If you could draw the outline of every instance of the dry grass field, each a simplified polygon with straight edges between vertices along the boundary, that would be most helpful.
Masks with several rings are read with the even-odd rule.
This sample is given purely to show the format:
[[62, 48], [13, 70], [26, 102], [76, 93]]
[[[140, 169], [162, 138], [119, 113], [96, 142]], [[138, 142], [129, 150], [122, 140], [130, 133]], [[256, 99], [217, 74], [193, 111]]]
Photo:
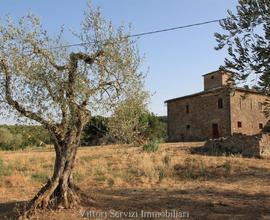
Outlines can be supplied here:
[[[113, 210], [125, 213], [129, 211], [161, 211], [168, 210], [189, 211], [189, 219], [270, 219], [270, 160], [262, 159], [236, 157], [210, 156], [198, 155], [189, 153], [190, 148], [197, 145], [193, 143], [161, 144], [159, 151], [152, 153], [145, 153], [141, 147], [117, 146], [91, 147], [83, 148], [79, 150], [74, 178], [85, 194], [86, 199], [81, 210], [39, 213], [33, 219], [47, 220], [49, 219], [62, 220], [84, 219], [81, 214], [84, 211], [109, 211]], [[14, 219], [18, 206], [32, 197], [52, 173], [54, 153], [48, 150], [44, 151], [0, 152], [0, 219]], [[198, 147], [202, 143], [197, 143]]]

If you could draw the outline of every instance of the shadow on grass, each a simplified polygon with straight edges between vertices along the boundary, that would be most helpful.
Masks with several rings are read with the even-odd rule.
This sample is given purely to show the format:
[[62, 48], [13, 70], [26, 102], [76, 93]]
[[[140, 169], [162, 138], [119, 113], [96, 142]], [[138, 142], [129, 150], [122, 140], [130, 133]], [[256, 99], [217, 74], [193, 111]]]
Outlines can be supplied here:
[[0, 219], [3, 220], [15, 220], [19, 215], [20, 210], [22, 210], [25, 206], [27, 203], [27, 201], [15, 201], [17, 202], [0, 203]]
[[[136, 212], [141, 213], [142, 210], [150, 212], [173, 211], [171, 210], [189, 212], [190, 219], [261, 219], [265, 217], [270, 217], [270, 212], [269, 208], [270, 204], [270, 198], [268, 193], [257, 193], [251, 194], [247, 193], [243, 193], [233, 190], [222, 191], [217, 188], [213, 189], [202, 187], [198, 187], [186, 190], [173, 189], [138, 189], [134, 188], [124, 189], [91, 189], [85, 191], [85, 196], [83, 199], [83, 205], [85, 211], [97, 210], [110, 212], [112, 210], [119, 212]], [[13, 219], [16, 214], [16, 207], [25, 203], [24, 201], [22, 202], [16, 202], [0, 204], [0, 219]], [[92, 200], [92, 195], [95, 201], [94, 203]]]
[[[169, 210], [188, 211], [191, 219], [231, 219], [231, 217], [239, 217], [235, 219], [259, 219], [263, 216], [270, 216], [270, 209], [269, 211], [270, 199], [269, 194], [249, 194], [232, 191], [222, 191], [203, 188], [197, 188], [195, 189], [186, 190], [152, 189], [118, 189], [114, 190], [108, 189], [101, 189], [91, 193], [95, 193], [96, 202], [95, 207], [102, 210], [113, 210], [125, 212], [132, 211], [161, 211]], [[88, 204], [84, 204], [87, 208]]]

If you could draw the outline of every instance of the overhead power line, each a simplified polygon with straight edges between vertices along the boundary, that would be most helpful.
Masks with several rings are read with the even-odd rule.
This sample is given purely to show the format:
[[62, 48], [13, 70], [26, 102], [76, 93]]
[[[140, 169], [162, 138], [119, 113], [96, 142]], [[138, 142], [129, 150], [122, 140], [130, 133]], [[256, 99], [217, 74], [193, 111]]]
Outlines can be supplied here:
[[[123, 38], [130, 38], [139, 37], [147, 35], [157, 34], [159, 33], [173, 31], [181, 29], [185, 29], [187, 28], [199, 26], [206, 25], [212, 23], [216, 23], [224, 20], [229, 18], [221, 18], [223, 19], [218, 19], [212, 20], [196, 23], [180, 26], [173, 27], [169, 28], [156, 30], [147, 32], [138, 33], [136, 34], [127, 35]], [[98, 43], [93, 41], [94, 42], [84, 42], [73, 44], [65, 45], [57, 47], [51, 48], [52, 49], [65, 48], [69, 47], [82, 46], [89, 44], [91, 44]]]
[[188, 28], [191, 27], [206, 25], [207, 24], [219, 22], [226, 19], [227, 18], [222, 18], [224, 19], [219, 19], [213, 20], [197, 23], [195, 23], [187, 25], [175, 27], [164, 29], [158, 30], [147, 32], [137, 34], [129, 35], [125, 36], [128, 38], [134, 37], [138, 37], [146, 35], [157, 34], [157, 33], [173, 31], [175, 30]]

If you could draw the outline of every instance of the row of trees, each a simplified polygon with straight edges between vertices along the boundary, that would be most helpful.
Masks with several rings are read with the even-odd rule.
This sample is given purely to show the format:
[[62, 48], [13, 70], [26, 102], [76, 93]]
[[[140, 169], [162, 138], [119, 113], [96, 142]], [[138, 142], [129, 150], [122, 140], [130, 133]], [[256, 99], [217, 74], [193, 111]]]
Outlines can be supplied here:
[[1, 126], [0, 127], [0, 149], [3, 150], [13, 150], [24, 149], [31, 146], [35, 146], [42, 147], [46, 145], [46, 144], [50, 144], [53, 142], [52, 141], [48, 133], [44, 128], [40, 126], [36, 126], [16, 125], [3, 125]]
[[[128, 132], [128, 130], [124, 130], [116, 132], [116, 127], [123, 127], [123, 125], [117, 124], [113, 124], [116, 119], [114, 118], [111, 122], [110, 117], [97, 116], [93, 116], [86, 125], [83, 131], [81, 139], [81, 146], [91, 146], [96, 145], [118, 143], [137, 144], [141, 141], [153, 140], [161, 142], [166, 141], [166, 117], [161, 117], [157, 116], [152, 113], [146, 113], [139, 116], [137, 126], [129, 129], [134, 129], [138, 128], [139, 133]], [[17, 126], [9, 125], [2, 125], [0, 128], [0, 150], [15, 150], [24, 149], [28, 147], [42, 147], [53, 144], [49, 134], [42, 126], [31, 126], [23, 125]], [[110, 126], [113, 126], [112, 130], [110, 130]], [[127, 134], [125, 136], [121, 134]]]
[[[130, 144], [140, 144], [147, 141], [154, 141], [163, 142], [167, 140], [167, 136], [166, 127], [167, 129], [166, 117], [157, 116], [152, 113], [141, 114], [138, 120], [138, 125], [131, 127], [129, 123], [124, 125], [118, 124], [114, 124], [115, 117], [111, 122], [110, 118], [99, 116], [92, 117], [90, 121], [87, 124], [84, 130], [82, 135], [81, 144], [84, 146], [98, 145], [105, 144], [119, 143]], [[129, 132], [129, 130], [135, 131], [133, 130], [137, 129], [136, 132]], [[120, 127], [128, 127], [127, 129], [123, 129]]]

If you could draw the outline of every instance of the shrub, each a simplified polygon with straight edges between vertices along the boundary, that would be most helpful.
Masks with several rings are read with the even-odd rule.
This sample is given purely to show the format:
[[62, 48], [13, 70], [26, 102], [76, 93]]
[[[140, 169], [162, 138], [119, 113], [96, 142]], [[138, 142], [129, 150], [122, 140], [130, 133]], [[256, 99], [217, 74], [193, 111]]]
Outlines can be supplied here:
[[149, 142], [143, 146], [143, 150], [147, 152], [155, 152], [159, 150], [159, 143], [156, 141], [151, 141]]
[[83, 131], [83, 133], [81, 139], [81, 144], [84, 146], [99, 145], [103, 143], [108, 132], [108, 118], [100, 116], [93, 116], [86, 125]]
[[147, 121], [146, 112], [147, 114], [146, 96], [143, 95], [142, 98], [139, 94], [139, 96], [135, 96], [127, 98], [126, 100], [122, 101], [118, 107], [114, 109], [113, 113], [109, 120], [108, 124], [108, 128], [109, 132], [108, 134], [109, 138], [113, 140], [117, 143], [132, 144], [136, 146], [141, 145], [145, 139], [144, 134], [147, 127], [148, 126]]
[[146, 116], [147, 124], [147, 126], [144, 132], [144, 136], [148, 138], [150, 140], [158, 140], [161, 142], [162, 142], [166, 141], [167, 137], [167, 128], [166, 130], [167, 125], [166, 121], [166, 117], [156, 116], [156, 115], [152, 113], [148, 113]]

